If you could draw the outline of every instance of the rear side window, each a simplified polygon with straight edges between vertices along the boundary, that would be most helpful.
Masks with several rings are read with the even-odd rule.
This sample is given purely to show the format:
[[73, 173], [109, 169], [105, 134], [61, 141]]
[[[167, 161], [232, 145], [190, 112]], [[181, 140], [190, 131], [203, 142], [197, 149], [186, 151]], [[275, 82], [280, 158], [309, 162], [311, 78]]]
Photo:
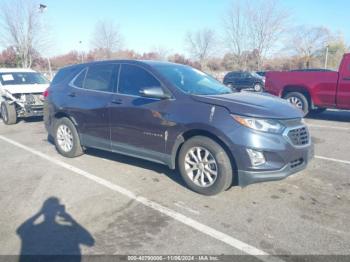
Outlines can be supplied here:
[[90, 66], [87, 72], [85, 80], [84, 88], [90, 90], [102, 91], [107, 92], [111, 92], [113, 89], [113, 81], [115, 74], [115, 70], [116, 66], [112, 64], [103, 64], [99, 65], [94, 65]]
[[74, 67], [69, 67], [60, 69], [55, 76], [52, 81], [51, 85], [55, 85], [60, 83], [78, 73], [81, 68], [76, 66]]
[[150, 87], [161, 87], [160, 83], [155, 77], [145, 70], [137, 66], [124, 64], [122, 65], [119, 79], [118, 92], [122, 94], [140, 96], [140, 90]]

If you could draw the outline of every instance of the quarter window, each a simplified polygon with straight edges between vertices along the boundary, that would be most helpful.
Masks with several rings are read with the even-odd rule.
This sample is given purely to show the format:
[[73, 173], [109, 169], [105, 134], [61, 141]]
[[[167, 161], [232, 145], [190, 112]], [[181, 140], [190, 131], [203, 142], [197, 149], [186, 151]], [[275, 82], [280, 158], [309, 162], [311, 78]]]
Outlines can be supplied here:
[[85, 89], [92, 90], [108, 92], [112, 91], [113, 83], [113, 78], [115, 70], [115, 65], [111, 64], [103, 64], [99, 65], [94, 65], [90, 66], [86, 75], [84, 87]]
[[83, 88], [86, 72], [88, 70], [84, 69], [83, 71], [79, 73], [79, 74], [75, 79], [73, 83], [74, 86], [79, 88]]
[[130, 65], [126, 65], [122, 65], [119, 80], [118, 92], [122, 94], [140, 96], [140, 90], [149, 87], [162, 87], [159, 81], [149, 73], [145, 70], [137, 66]]

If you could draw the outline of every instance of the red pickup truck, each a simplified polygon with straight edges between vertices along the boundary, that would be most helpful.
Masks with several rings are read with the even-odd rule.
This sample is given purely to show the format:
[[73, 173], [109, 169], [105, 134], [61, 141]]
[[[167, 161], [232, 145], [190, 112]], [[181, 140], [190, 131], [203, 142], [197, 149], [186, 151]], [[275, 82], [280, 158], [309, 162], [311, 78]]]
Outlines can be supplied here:
[[339, 68], [339, 72], [332, 71], [302, 72], [267, 72], [266, 77], [265, 90], [269, 93], [286, 99], [299, 108], [304, 111], [305, 115], [309, 113], [318, 113], [322, 112], [328, 108], [346, 109], [350, 110], [350, 53], [344, 55]]

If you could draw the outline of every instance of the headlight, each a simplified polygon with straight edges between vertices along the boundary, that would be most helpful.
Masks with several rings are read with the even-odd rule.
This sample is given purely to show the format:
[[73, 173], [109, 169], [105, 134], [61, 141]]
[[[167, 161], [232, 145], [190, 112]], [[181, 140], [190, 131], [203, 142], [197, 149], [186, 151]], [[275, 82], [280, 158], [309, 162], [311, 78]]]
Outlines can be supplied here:
[[272, 133], [280, 134], [284, 131], [285, 127], [279, 122], [276, 120], [263, 119], [248, 117], [234, 115], [231, 116], [240, 124], [244, 126], [258, 131]]

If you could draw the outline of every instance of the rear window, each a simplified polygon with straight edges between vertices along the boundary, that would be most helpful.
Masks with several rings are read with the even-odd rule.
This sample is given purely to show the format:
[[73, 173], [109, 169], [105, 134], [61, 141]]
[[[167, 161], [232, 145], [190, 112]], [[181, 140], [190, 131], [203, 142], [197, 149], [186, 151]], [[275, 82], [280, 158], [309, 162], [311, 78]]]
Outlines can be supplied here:
[[5, 73], [0, 73], [0, 81], [2, 85], [20, 85], [39, 84], [48, 84], [49, 82], [44, 76], [39, 73], [35, 72], [7, 72]]

